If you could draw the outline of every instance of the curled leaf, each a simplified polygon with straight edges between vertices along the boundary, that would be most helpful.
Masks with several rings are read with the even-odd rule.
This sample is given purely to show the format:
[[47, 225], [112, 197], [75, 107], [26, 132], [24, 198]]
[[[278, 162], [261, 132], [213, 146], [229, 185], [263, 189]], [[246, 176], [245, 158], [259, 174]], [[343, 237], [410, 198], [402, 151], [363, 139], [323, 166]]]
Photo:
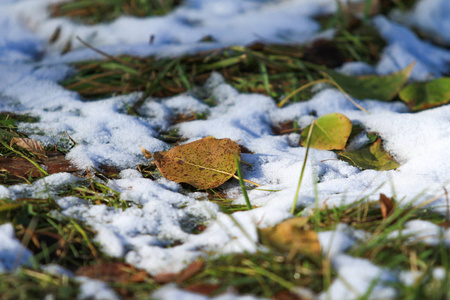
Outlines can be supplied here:
[[[344, 149], [352, 129], [352, 122], [345, 116], [338, 113], [331, 113], [333, 114], [328, 114], [321, 117], [316, 120], [311, 139], [311, 144], [310, 146], [317, 149], [326, 150]], [[310, 126], [307, 126], [303, 131], [301, 135], [301, 145], [304, 146], [306, 145], [307, 136]]]
[[11, 147], [15, 144], [20, 147], [21, 147], [30, 152], [36, 155], [41, 158], [46, 157], [46, 153], [44, 148], [42, 144], [38, 141], [32, 139], [26, 138], [19, 138], [16, 137], [12, 138], [11, 143], [10, 142]]
[[209, 189], [219, 186], [235, 175], [237, 169], [234, 158], [234, 154], [240, 157], [240, 149], [238, 144], [227, 138], [223, 139], [216, 139], [213, 137], [207, 137], [197, 141], [175, 147], [169, 151], [165, 152], [156, 152], [152, 155], [158, 168], [167, 179], [180, 183], [187, 183], [199, 189]]
[[388, 197], [384, 194], [381, 193], [379, 199], [380, 204], [380, 208], [383, 219], [386, 219], [394, 210], [394, 204], [393, 199]]
[[153, 154], [141, 146], [140, 145], [140, 149], [142, 153], [146, 159], [150, 159], [153, 158]]

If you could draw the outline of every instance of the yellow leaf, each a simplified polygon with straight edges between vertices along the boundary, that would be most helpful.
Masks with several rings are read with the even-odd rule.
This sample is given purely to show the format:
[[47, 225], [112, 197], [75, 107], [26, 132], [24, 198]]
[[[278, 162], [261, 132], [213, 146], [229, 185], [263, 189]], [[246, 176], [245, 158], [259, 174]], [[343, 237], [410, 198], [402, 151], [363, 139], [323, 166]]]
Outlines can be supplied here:
[[309, 229], [305, 226], [308, 222], [308, 218], [300, 217], [296, 217], [287, 220], [273, 227], [260, 229], [260, 235], [263, 243], [268, 245], [280, 251], [288, 252], [290, 256], [296, 255], [297, 253], [308, 255], [320, 255], [321, 253], [320, 242], [319, 244], [317, 233]]
[[187, 183], [199, 189], [209, 189], [219, 186], [235, 175], [237, 169], [234, 158], [234, 154], [240, 156], [240, 148], [238, 144], [227, 138], [223, 139], [216, 139], [213, 137], [207, 137], [200, 140], [190, 143], [178, 146], [166, 152], [154, 152], [153, 158], [158, 168], [167, 179], [180, 183]]

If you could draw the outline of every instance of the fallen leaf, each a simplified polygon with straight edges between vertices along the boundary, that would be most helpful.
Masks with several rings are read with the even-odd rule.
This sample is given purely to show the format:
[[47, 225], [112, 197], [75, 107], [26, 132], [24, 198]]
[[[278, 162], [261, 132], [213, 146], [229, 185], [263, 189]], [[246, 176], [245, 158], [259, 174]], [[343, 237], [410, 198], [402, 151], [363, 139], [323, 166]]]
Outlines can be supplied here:
[[194, 262], [190, 264], [184, 269], [180, 272], [176, 273], [160, 273], [154, 276], [153, 275], [153, 280], [159, 284], [163, 284], [171, 282], [175, 282], [178, 284], [180, 284], [189, 279], [200, 272], [203, 268], [204, 266], [204, 262], [200, 260]]
[[407, 81], [414, 65], [414, 62], [407, 67], [397, 72], [384, 76], [376, 76], [374, 75], [357, 77], [344, 74], [338, 72], [330, 69], [323, 72], [325, 77], [329, 77], [333, 81], [347, 93], [353, 97], [361, 100], [366, 99], [371, 99], [383, 101], [390, 101], [398, 94]]
[[153, 275], [153, 279], [156, 283], [160, 284], [164, 284], [168, 283], [173, 282], [176, 280], [179, 275], [179, 273], [160, 273], [154, 276]]
[[219, 284], [203, 283], [194, 283], [184, 287], [184, 290], [191, 292], [208, 296], [210, 296], [215, 292], [221, 287]]
[[177, 284], [180, 284], [184, 282], [200, 272], [203, 268], [204, 266], [204, 262], [200, 260], [193, 262], [186, 267], [180, 274], [176, 281]]
[[20, 177], [18, 178], [31, 176], [32, 177], [39, 177], [43, 175], [39, 171], [35, 166], [25, 159], [21, 158], [6, 158], [0, 157], [0, 172], [8, 173], [8, 177], [15, 177], [13, 178]]
[[282, 222], [274, 227], [264, 228], [259, 230], [262, 242], [280, 251], [288, 252], [290, 256], [298, 254], [298, 253], [308, 255], [320, 255], [321, 253], [320, 242], [319, 244], [317, 233], [304, 227], [308, 223], [308, 218], [300, 217], [295, 217]]
[[345, 151], [338, 153], [339, 157], [344, 160], [362, 169], [372, 169], [380, 171], [395, 169], [401, 165], [393, 159], [381, 146], [381, 140], [379, 137], [374, 143], [363, 148], [358, 150]]
[[21, 147], [30, 152], [38, 156], [39, 158], [46, 157], [46, 153], [44, 148], [42, 144], [38, 141], [32, 139], [26, 138], [21, 138], [13, 137], [10, 144], [11, 147], [15, 144], [20, 147]]
[[[321, 117], [316, 120], [314, 126], [311, 138], [311, 147], [314, 148], [324, 150], [344, 149], [352, 129], [352, 122], [345, 116], [338, 113], [331, 113], [333, 114], [328, 114]], [[302, 146], [306, 146], [308, 131], [311, 125], [308, 125], [302, 132], [300, 142]]]
[[79, 170], [76, 167], [72, 165], [70, 161], [66, 159], [64, 154], [58, 151], [47, 151], [47, 157], [42, 160], [42, 165], [46, 167], [45, 170], [46, 168], [47, 173], [51, 174], [63, 172], [75, 172]]
[[80, 267], [77, 269], [75, 274], [78, 276], [85, 276], [90, 278], [97, 279], [102, 281], [120, 283], [124, 284], [129, 283], [136, 283], [143, 282], [145, 278], [150, 277], [145, 271], [138, 269], [131, 265], [121, 262], [106, 262], [93, 265]]
[[[0, 172], [7, 172], [10, 179], [14, 179], [31, 176], [33, 178], [41, 177], [42, 175], [36, 167], [27, 160], [23, 158], [12, 157], [0, 157]], [[45, 168], [48, 174], [52, 174], [62, 172], [72, 172], [79, 171], [69, 161], [65, 159], [65, 155], [57, 151], [47, 151], [47, 157], [42, 160], [41, 166], [45, 166]]]
[[142, 153], [146, 159], [150, 159], [153, 158], [153, 154], [141, 146], [140, 145], [140, 149]]
[[418, 111], [442, 105], [446, 104], [450, 102], [450, 77], [443, 77], [427, 82], [418, 82], [409, 84], [400, 91], [399, 96], [401, 100], [408, 104], [412, 111]]
[[156, 152], [152, 155], [158, 168], [167, 179], [180, 183], [187, 183], [199, 189], [207, 189], [214, 188], [222, 184], [232, 177], [233, 177], [237, 169], [234, 158], [234, 154], [240, 156], [240, 149], [238, 144], [227, 138], [223, 139], [216, 139], [213, 137], [207, 137], [197, 141], [175, 147], [169, 151], [165, 152]]
[[381, 193], [379, 199], [380, 204], [380, 208], [383, 219], [385, 219], [393, 212], [394, 208], [394, 204], [393, 199], [388, 197], [385, 195]]

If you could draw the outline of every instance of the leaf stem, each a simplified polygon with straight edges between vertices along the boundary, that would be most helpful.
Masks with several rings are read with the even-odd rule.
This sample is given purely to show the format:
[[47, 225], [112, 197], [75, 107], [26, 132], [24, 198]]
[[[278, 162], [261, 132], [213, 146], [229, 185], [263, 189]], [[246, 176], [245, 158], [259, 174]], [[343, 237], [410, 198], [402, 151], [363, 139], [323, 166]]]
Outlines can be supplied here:
[[307, 140], [306, 151], [301, 171], [299, 180], [292, 207], [290, 213], [294, 214], [298, 199], [299, 192], [304, 174], [305, 170], [311, 142], [311, 138], [315, 122], [312, 122], [309, 129], [307, 137]]
[[240, 165], [240, 161], [237, 155], [234, 156], [234, 157], [237, 168], [237, 172], [239, 181], [246, 203], [248, 209], [251, 210], [252, 208], [247, 192], [244, 182]]

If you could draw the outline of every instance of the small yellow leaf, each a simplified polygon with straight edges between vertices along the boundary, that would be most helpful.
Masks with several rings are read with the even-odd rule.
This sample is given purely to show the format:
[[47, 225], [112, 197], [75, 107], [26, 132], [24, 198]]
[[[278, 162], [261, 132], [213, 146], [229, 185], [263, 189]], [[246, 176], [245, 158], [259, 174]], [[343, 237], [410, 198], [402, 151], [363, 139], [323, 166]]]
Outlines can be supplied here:
[[[352, 122], [346, 116], [339, 113], [331, 113], [318, 118], [315, 122], [311, 138], [311, 147], [322, 150], [340, 150], [344, 149], [352, 129]], [[308, 132], [311, 125], [309, 125], [302, 131], [300, 144], [306, 146]]]
[[308, 255], [320, 255], [321, 253], [320, 242], [319, 244], [317, 233], [311, 230], [307, 229], [305, 225], [307, 224], [309, 218], [299, 217], [295, 217], [282, 222], [274, 227], [260, 229], [260, 235], [264, 244], [267, 244], [280, 251], [288, 252], [290, 256], [296, 255], [297, 253]]
[[46, 157], [46, 153], [44, 148], [42, 144], [38, 141], [32, 139], [26, 138], [12, 138], [10, 145], [11, 147], [15, 144], [20, 147], [21, 147], [30, 152], [36, 155], [41, 158], [42, 157]]

